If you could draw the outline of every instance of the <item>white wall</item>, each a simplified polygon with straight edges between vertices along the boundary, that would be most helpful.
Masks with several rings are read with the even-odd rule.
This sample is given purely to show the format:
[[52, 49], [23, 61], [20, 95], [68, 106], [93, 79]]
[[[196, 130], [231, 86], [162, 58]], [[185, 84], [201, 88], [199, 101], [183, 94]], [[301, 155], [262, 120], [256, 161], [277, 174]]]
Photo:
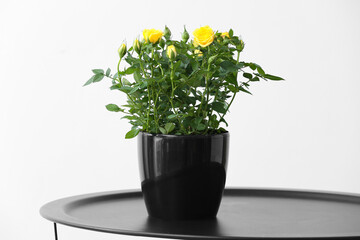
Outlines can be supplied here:
[[[30, 1], [4, 1], [0, 2], [0, 182], [1, 196], [0, 239], [9, 240], [31, 239], [44, 240], [53, 238], [52, 224], [39, 216], [38, 210], [44, 203], [62, 197], [98, 191], [140, 188], [135, 140], [125, 140], [124, 135], [130, 126], [119, 114], [107, 112], [103, 105], [110, 103], [122, 103], [125, 99], [120, 93], [107, 90], [111, 83], [105, 82], [82, 89], [82, 85], [91, 75], [90, 68], [116, 67], [118, 45], [126, 38], [129, 44], [145, 28], [163, 28], [166, 23], [172, 30], [174, 36], [179, 39], [184, 23], [190, 32], [203, 24], [222, 31], [233, 28], [236, 34], [241, 34], [246, 44], [243, 59], [261, 64], [267, 72], [286, 77], [286, 82], [261, 82], [252, 85], [253, 96], [242, 95], [237, 98], [228, 118], [231, 141], [230, 160], [227, 185], [243, 187], [274, 187], [329, 190], [360, 193], [360, 79], [359, 75], [360, 53], [360, 1], [178, 1], [48, 1], [34, 0]], [[103, 234], [59, 226], [59, 239], [137, 239], [132, 237]]]

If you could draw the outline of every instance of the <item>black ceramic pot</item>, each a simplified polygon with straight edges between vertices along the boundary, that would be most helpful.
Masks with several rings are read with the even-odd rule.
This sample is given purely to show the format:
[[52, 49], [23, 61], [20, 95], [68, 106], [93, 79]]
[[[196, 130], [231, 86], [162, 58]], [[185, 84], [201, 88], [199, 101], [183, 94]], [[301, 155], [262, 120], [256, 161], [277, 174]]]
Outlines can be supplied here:
[[141, 132], [138, 137], [138, 150], [140, 171], [142, 191], [149, 216], [169, 220], [184, 220], [214, 218], [218, 212], [225, 184], [228, 154], [229, 140], [229, 133], [225, 133], [213, 135], [192, 135], [186, 136], [164, 135], [159, 134], [157, 135]]

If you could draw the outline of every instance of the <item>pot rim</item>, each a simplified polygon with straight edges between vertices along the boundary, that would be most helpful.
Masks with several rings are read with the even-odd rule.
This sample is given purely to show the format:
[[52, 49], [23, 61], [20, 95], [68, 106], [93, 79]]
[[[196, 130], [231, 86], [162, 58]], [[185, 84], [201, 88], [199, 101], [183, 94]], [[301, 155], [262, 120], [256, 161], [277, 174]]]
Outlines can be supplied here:
[[155, 134], [147, 132], [142, 131], [141, 130], [139, 134], [143, 134], [145, 136], [151, 137], [150, 136], [154, 137], [171, 138], [210, 138], [217, 137], [228, 136], [230, 135], [229, 131], [228, 131], [221, 133], [215, 134], [197, 135], [183, 135], [165, 134]]

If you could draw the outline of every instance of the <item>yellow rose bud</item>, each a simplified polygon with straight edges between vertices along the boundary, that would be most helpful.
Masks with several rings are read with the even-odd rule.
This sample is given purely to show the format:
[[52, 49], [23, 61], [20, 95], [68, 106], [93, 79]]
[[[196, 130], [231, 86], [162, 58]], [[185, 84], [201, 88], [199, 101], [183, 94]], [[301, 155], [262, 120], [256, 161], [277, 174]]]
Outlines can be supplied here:
[[194, 38], [194, 44], [195, 42], [202, 47], [206, 47], [210, 45], [214, 40], [214, 33], [212, 29], [208, 26], [204, 26], [197, 29], [193, 32]]
[[221, 35], [221, 37], [226, 38], [224, 37], [230, 38], [229, 33], [227, 32], [223, 32]]
[[171, 45], [167, 47], [167, 52], [166, 52], [169, 59], [174, 60], [176, 56], [177, 55], [175, 46], [173, 45]]
[[163, 32], [161, 30], [151, 29], [145, 29], [143, 32], [143, 37], [144, 35], [145, 42], [150, 42], [154, 44], [158, 42], [161, 38], [163, 36]]
[[202, 52], [200, 50], [196, 49], [195, 51], [194, 49], [194, 54], [198, 56], [203, 56]]
[[122, 45], [121, 43], [121, 45], [118, 50], [118, 52], [121, 59], [124, 55], [125, 55], [127, 50], [126, 45], [124, 42]]
[[135, 51], [136, 52], [139, 54], [141, 49], [141, 47], [140, 43], [138, 39], [135, 39], [135, 40], [133, 44], [133, 48]]

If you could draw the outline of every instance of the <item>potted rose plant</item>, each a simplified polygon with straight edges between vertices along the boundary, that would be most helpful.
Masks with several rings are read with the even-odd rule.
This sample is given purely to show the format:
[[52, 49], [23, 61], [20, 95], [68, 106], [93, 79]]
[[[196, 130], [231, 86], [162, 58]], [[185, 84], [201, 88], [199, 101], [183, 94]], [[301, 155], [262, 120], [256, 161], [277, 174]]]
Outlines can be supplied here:
[[[225, 184], [229, 141], [229, 133], [222, 127], [228, 125], [225, 118], [237, 94], [241, 92], [249, 94], [249, 84], [263, 80], [283, 80], [283, 78], [268, 74], [256, 63], [240, 61], [240, 54], [244, 48], [244, 42], [230, 30], [226, 32], [215, 32], [208, 26], [197, 28], [193, 33], [193, 39], [189, 41], [190, 36], [184, 27], [181, 41], [173, 40], [169, 28], [165, 27], [164, 31], [149, 29], [143, 30], [143, 40], [136, 39], [128, 51], [126, 44], [122, 44], [118, 50], [119, 60], [115, 74], [111, 74], [111, 70], [93, 69], [94, 74], [84, 85], [101, 81], [105, 77], [112, 79], [111, 90], [118, 90], [127, 95], [127, 103], [122, 105], [109, 104], [105, 107], [111, 112], [122, 112], [133, 128], [127, 132], [125, 138], [132, 138], [138, 135], [139, 161], [143, 195], [149, 215], [155, 217], [165, 219], [195, 219], [216, 217]], [[124, 61], [128, 63], [126, 67], [120, 68]]]

